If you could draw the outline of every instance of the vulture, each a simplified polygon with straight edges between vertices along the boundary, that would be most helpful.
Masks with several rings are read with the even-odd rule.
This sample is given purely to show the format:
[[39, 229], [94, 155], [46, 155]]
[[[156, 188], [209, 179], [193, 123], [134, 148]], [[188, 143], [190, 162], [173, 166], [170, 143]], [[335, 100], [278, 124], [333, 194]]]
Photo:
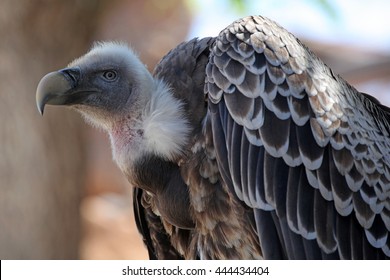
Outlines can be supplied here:
[[163, 57], [152, 74], [126, 44], [115, 42], [96, 42], [88, 53], [73, 61], [64, 69], [47, 74], [39, 82], [36, 93], [36, 102], [41, 115], [46, 104], [68, 106], [81, 113], [87, 122], [107, 132], [110, 139], [113, 159], [134, 188], [133, 200], [136, 223], [151, 259], [390, 259], [390, 110], [372, 97], [358, 91], [335, 73], [294, 36], [271, 20], [261, 16], [250, 16], [235, 21], [213, 38], [196, 38], [180, 44]]

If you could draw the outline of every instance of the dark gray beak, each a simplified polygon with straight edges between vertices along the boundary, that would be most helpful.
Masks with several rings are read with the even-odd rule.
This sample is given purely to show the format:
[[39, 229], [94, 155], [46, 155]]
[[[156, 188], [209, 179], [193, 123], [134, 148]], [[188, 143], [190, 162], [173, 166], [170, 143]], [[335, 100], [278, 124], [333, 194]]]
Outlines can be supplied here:
[[77, 68], [68, 68], [61, 70], [49, 73], [42, 78], [39, 83], [37, 88], [36, 95], [36, 102], [39, 112], [43, 115], [45, 104], [58, 105], [62, 105], [66, 104], [69, 97], [70, 91], [77, 86], [80, 75], [80, 70], [77, 66]]

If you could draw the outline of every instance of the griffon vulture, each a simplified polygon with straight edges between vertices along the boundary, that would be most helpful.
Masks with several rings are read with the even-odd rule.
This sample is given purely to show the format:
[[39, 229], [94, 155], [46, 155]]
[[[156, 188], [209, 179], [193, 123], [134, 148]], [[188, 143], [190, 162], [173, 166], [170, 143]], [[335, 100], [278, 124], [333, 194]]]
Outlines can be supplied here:
[[274, 22], [261, 16], [252, 16], [235, 21], [214, 38], [194, 39], [177, 46], [161, 59], [152, 76], [132, 50], [123, 44], [111, 42], [96, 43], [87, 54], [71, 62], [67, 68], [47, 74], [39, 83], [36, 95], [38, 109], [42, 114], [46, 104], [66, 105], [79, 111], [88, 122], [106, 131], [110, 136], [113, 158], [135, 190], [134, 207], [138, 229], [143, 236], [151, 258], [220, 259], [382, 259], [390, 258], [390, 137], [389, 110], [375, 99], [358, 91], [330, 69], [294, 36]]

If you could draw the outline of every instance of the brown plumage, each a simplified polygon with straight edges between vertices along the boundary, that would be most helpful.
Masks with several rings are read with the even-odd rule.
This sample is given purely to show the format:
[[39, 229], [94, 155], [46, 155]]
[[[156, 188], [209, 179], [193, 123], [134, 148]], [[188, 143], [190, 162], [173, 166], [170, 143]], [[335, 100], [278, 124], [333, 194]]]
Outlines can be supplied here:
[[114, 159], [135, 189], [134, 206], [138, 228], [143, 236], [151, 258], [222, 259], [382, 259], [390, 257], [390, 166], [389, 110], [373, 98], [359, 92], [334, 73], [292, 35], [269, 19], [255, 16], [241, 19], [231, 24], [215, 38], [195, 39], [181, 44], [166, 55], [157, 66], [152, 77], [129, 49], [122, 45], [103, 43], [93, 48], [90, 53], [71, 63], [69, 67], [44, 77], [37, 89], [37, 103], [41, 113], [45, 104], [68, 105], [81, 112], [90, 122], [105, 129], [110, 136]]

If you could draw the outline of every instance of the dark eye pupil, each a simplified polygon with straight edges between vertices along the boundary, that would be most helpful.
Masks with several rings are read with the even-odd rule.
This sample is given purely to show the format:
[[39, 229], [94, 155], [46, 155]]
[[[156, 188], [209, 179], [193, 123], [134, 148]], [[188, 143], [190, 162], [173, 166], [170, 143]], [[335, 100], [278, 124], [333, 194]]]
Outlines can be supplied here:
[[107, 71], [103, 73], [104, 78], [105, 78], [109, 80], [111, 80], [115, 79], [116, 75], [116, 73], [112, 71]]

